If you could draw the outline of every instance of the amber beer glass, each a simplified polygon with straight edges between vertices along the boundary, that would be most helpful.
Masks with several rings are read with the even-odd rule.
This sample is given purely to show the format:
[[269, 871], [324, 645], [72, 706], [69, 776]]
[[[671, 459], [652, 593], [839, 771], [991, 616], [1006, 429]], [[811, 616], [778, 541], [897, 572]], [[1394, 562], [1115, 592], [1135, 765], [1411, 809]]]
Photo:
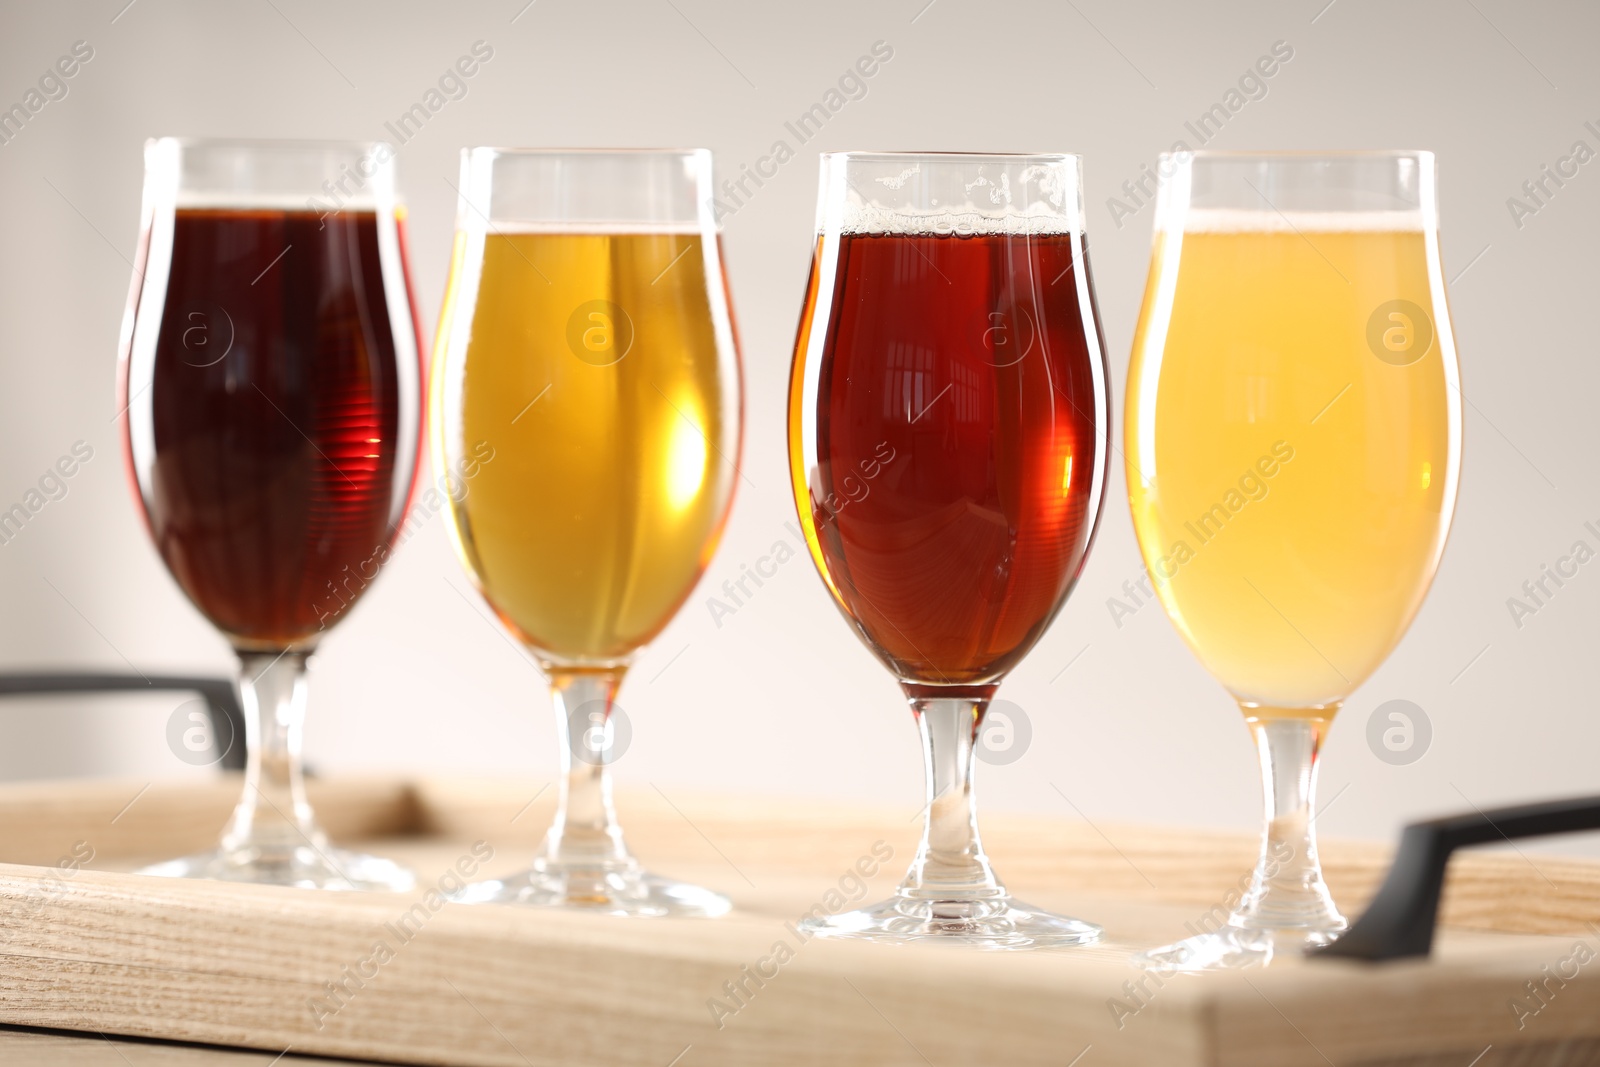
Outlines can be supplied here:
[[530, 871], [470, 887], [465, 900], [582, 907], [621, 915], [719, 915], [730, 906], [718, 893], [651, 875], [630, 855], [615, 817], [607, 769], [616, 752], [615, 696], [634, 657], [677, 613], [715, 551], [730, 507], [741, 443], [741, 375], [711, 200], [711, 157], [708, 151], [544, 151], [479, 148], [464, 152], [456, 244], [436, 353], [433, 442], [436, 464], [454, 466], [476, 443], [487, 443], [495, 457], [451, 509], [453, 542], [467, 571], [504, 626], [536, 659], [550, 682], [564, 771], [557, 816]]
[[892, 898], [858, 911], [806, 921], [817, 935], [887, 940], [934, 939], [1002, 949], [1085, 943], [1100, 936], [1093, 924], [1050, 914], [1011, 898], [992, 870], [979, 839], [972, 784], [976, 737], [994, 692], [1058, 614], [1081, 571], [1100, 515], [1107, 468], [1108, 384], [1082, 225], [1077, 157], [843, 153], [823, 156], [815, 255], [791, 373], [788, 450], [796, 505], [813, 560], [848, 625], [899, 682], [924, 743], [928, 808], [919, 854]]
[[1434, 159], [1428, 152], [1356, 152], [1333, 155], [1201, 153], [1163, 158], [1150, 272], [1130, 368], [1125, 439], [1126, 472], [1134, 523], [1147, 568], [1166, 612], [1195, 655], [1237, 701], [1261, 757], [1267, 825], [1251, 885], [1224, 925], [1148, 955], [1150, 965], [1196, 971], [1266, 963], [1275, 952], [1326, 944], [1346, 926], [1321, 877], [1314, 832], [1317, 761], [1326, 732], [1346, 698], [1384, 662], [1413, 621], [1439, 563], [1455, 504], [1461, 449], [1461, 409], [1456, 354], [1440, 261]]
[[229, 639], [241, 662], [239, 687], [247, 724], [248, 766], [244, 794], [217, 850], [153, 867], [145, 873], [339, 889], [404, 889], [413, 876], [392, 862], [331, 847], [304, 796], [299, 762], [307, 663], [323, 635], [347, 613], [376, 577], [401, 527], [413, 485], [420, 442], [420, 348], [404, 260], [404, 212], [395, 196], [392, 151], [386, 144], [161, 140], [147, 144], [141, 241], [123, 330], [119, 387], [129, 471], [156, 549], [189, 600]]

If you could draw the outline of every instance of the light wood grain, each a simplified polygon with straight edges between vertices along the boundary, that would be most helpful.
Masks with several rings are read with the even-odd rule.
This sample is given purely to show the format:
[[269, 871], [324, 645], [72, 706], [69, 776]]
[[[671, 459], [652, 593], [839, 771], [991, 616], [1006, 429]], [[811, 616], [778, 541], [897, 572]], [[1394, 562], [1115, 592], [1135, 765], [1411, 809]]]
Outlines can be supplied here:
[[[180, 784], [134, 780], [0, 783], [0, 861], [48, 866], [71, 854], [75, 844], [85, 842], [102, 856], [149, 857], [188, 853], [213, 846], [243, 789], [240, 774], [225, 774], [212, 781]], [[412, 785], [399, 779], [314, 780], [308, 785], [312, 800], [328, 831], [337, 838], [373, 837], [412, 833], [419, 821]]]
[[272, 1053], [129, 1039], [122, 1037], [22, 1030], [0, 1026], [0, 1067], [37, 1067], [42, 1064], [58, 1067], [363, 1067], [377, 1067], [374, 1061], [332, 1060], [321, 1057], [303, 1057], [292, 1053], [279, 1057]]
[[[143, 783], [0, 788], [0, 859], [54, 862], [82, 841], [95, 848], [91, 869], [68, 873], [0, 864], [0, 1022], [422, 1064], [575, 1064], [704, 1067], [757, 1064], [1064, 1064], [1092, 1045], [1084, 1064], [1378, 1064], [1431, 1055], [1464, 1065], [1492, 1044], [1481, 1063], [1566, 1063], [1600, 1038], [1600, 960], [1588, 963], [1521, 1027], [1509, 1005], [1543, 969], [1569, 957], [1578, 938], [1600, 955], [1600, 866], [1580, 860], [1463, 855], [1452, 868], [1446, 915], [1454, 923], [1502, 932], [1447, 931], [1433, 960], [1376, 967], [1285, 959], [1265, 971], [1154, 982], [1128, 965], [1129, 952], [1184, 934], [1249, 868], [1252, 837], [986, 814], [990, 850], [1013, 889], [1030, 900], [1105, 923], [1109, 942], [1083, 950], [1013, 954], [811, 941], [800, 944], [787, 924], [839, 887], [841, 875], [881, 839], [896, 852], [869, 887], [875, 899], [898, 879], [916, 841], [915, 811], [644, 792], [623, 794], [624, 821], [637, 850], [652, 866], [729, 891], [737, 910], [718, 922], [631, 921], [515, 908], [442, 906], [403, 944], [393, 929], [418, 896], [348, 895], [141, 878], [120, 872], [142, 862], [209, 844], [235, 797], [231, 787], [152, 786], [123, 811]], [[544, 782], [424, 781], [318, 782], [314, 800], [335, 833], [401, 857], [433, 883], [478, 839], [495, 849], [487, 874], [524, 865], [554, 806]], [[1331, 842], [1324, 853], [1340, 903], [1354, 911], [1384, 869], [1384, 847]], [[795, 954], [719, 1027], [708, 1004], [782, 942]], [[315, 1003], [349, 968], [368, 972], [335, 1014]], [[367, 965], [381, 939], [394, 958]]]

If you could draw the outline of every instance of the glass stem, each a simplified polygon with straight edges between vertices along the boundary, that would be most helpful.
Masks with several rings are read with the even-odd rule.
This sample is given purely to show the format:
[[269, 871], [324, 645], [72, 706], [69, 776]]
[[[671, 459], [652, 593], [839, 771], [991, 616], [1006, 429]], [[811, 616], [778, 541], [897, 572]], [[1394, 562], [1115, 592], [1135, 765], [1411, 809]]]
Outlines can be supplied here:
[[291, 651], [280, 654], [241, 652], [238, 686], [246, 727], [247, 763], [245, 789], [222, 839], [223, 851], [251, 850], [264, 862], [289, 861], [295, 849], [311, 844], [319, 848], [324, 841], [305, 796], [301, 757], [302, 730], [306, 703], [306, 676], [309, 653]]
[[923, 832], [918, 853], [898, 891], [901, 896], [924, 900], [967, 901], [1001, 898], [1006, 894], [995, 875], [980, 840], [973, 786], [977, 734], [989, 704], [990, 694], [968, 697], [911, 697], [911, 705], [920, 727], [927, 784], [927, 804]]
[[1331, 935], [1343, 930], [1347, 924], [1336, 908], [1324, 882], [1315, 843], [1315, 791], [1321, 745], [1329, 722], [1327, 718], [1250, 718], [1249, 723], [1261, 763], [1266, 823], [1260, 855], [1250, 886], [1229, 920], [1232, 926], [1256, 930], [1294, 930], [1306, 932], [1312, 941], [1324, 940], [1318, 934]]
[[611, 715], [626, 667], [595, 670], [547, 668], [556, 722], [562, 772], [557, 813], [541, 850], [541, 862], [571, 869], [593, 869], [597, 875], [634, 866], [615, 814], [608, 766], [614, 752]]

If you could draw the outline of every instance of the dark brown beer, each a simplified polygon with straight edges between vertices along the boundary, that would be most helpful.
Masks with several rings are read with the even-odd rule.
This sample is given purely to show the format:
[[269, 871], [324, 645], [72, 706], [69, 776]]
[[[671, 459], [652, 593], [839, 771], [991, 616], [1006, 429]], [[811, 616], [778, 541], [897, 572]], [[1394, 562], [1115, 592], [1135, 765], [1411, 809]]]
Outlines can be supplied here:
[[[187, 596], [241, 648], [280, 648], [304, 643], [343, 614], [377, 573], [402, 520], [413, 480], [420, 432], [418, 344], [400, 242], [385, 250], [374, 212], [350, 211], [322, 216], [305, 210], [178, 209], [164, 288], [156, 271], [144, 277], [136, 316], [161, 316], [152, 358], [130, 358], [122, 385], [122, 404], [143, 404], [151, 415], [127, 419], [130, 468], [156, 547]], [[139, 270], [149, 269], [146, 235]]]

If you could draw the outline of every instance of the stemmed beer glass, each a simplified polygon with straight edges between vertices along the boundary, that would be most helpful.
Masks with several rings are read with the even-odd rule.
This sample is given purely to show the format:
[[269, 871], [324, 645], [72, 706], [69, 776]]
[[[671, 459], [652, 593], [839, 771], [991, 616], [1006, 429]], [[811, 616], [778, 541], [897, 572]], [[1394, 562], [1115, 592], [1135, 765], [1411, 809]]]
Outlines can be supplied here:
[[789, 451], [797, 510], [813, 560], [849, 625], [900, 682], [923, 742], [928, 804], [919, 854], [892, 898], [864, 909], [805, 921], [816, 935], [891, 941], [930, 939], [1004, 949], [1086, 943], [1100, 936], [1098, 926], [1042, 911], [1011, 898], [992, 870], [979, 838], [972, 784], [974, 745], [988, 705], [1002, 679], [1030, 650], [1063, 605], [1081, 570], [1100, 514], [1108, 457], [1109, 393], [1082, 227], [1079, 160], [1072, 155], [840, 154], [822, 156], [816, 250], [791, 373]]
[[1440, 261], [1433, 155], [1423, 152], [1264, 155], [1203, 152], [1162, 157], [1152, 262], [1129, 373], [1124, 455], [1132, 512], [1146, 567], [1169, 617], [1202, 663], [1237, 700], [1261, 756], [1267, 826], [1250, 888], [1223, 926], [1145, 955], [1147, 966], [1187, 971], [1267, 963], [1276, 949], [1325, 945], [1346, 927], [1324, 884], [1313, 835], [1319, 747], [1342, 702], [1386, 659], [1413, 619], [1436, 571], [1453, 513], [1459, 472], [1461, 429], [1458, 368]]
[[455, 251], [438, 338], [432, 397], [435, 464], [451, 467], [476, 454], [493, 455], [451, 507], [453, 540], [463, 565], [506, 629], [532, 653], [550, 682], [563, 763], [558, 813], [531, 870], [469, 887], [458, 899], [586, 908], [624, 916], [719, 916], [731, 906], [719, 893], [649, 874], [629, 852], [614, 813], [608, 767], [617, 754], [614, 699], [633, 658], [673, 617], [712, 558], [730, 507], [741, 443], [741, 375], [715, 223], [711, 217], [712, 161], [707, 150], [554, 151], [475, 148], [463, 153]]
[[145, 873], [336, 889], [405, 889], [413, 882], [411, 873], [387, 860], [332, 848], [317, 824], [303, 790], [299, 753], [308, 661], [326, 630], [342, 618], [376, 577], [406, 516], [420, 445], [420, 350], [404, 260], [404, 212], [395, 195], [392, 150], [384, 144], [183, 140], [168, 138], [147, 143], [141, 241], [121, 341], [120, 393], [129, 470], [155, 547], [189, 600], [228, 638], [238, 656], [248, 758], [245, 790], [217, 850], [151, 867]]

